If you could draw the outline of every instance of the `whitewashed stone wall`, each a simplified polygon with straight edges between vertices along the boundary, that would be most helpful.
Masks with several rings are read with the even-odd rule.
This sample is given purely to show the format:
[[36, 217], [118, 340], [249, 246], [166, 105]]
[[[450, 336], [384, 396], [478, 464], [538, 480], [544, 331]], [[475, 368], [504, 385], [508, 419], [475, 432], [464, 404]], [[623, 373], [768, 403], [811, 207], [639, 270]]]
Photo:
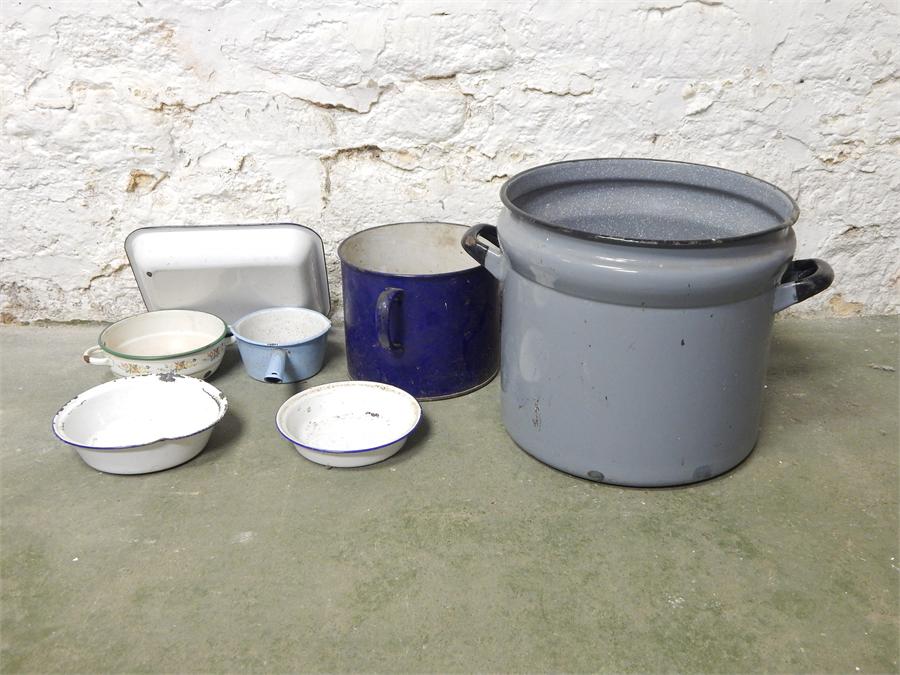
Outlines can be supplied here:
[[294, 221], [312, 226], [324, 237], [338, 317], [340, 286], [335, 247], [346, 235], [372, 225], [401, 220], [492, 221], [499, 208], [498, 190], [505, 178], [526, 167], [559, 159], [598, 156], [648, 156], [710, 163], [754, 174], [786, 188], [801, 203], [798, 256], [827, 258], [839, 276], [832, 290], [797, 310], [841, 315], [898, 312], [898, 213], [900, 209], [897, 1], [654, 0], [574, 2], [352, 1], [301, 4], [284, 0], [3, 1], [0, 67], [2, 145], [0, 285], [3, 321], [115, 319], [143, 308], [123, 248], [124, 237], [136, 227], [165, 224]]

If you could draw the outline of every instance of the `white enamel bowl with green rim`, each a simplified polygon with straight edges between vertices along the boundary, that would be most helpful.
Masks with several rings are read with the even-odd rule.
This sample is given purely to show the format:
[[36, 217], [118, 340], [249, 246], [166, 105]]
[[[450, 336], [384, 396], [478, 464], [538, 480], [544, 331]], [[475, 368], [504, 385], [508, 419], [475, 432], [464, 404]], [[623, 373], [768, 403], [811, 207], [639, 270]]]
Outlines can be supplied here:
[[283, 404], [276, 415], [276, 425], [280, 433], [294, 445], [299, 454], [315, 463], [337, 467], [361, 467], [382, 461], [397, 453], [421, 420], [421, 407], [414, 397], [399, 388], [380, 383], [365, 381], [344, 381], [317, 386], [294, 395]]
[[121, 376], [169, 373], [205, 378], [213, 374], [222, 362], [227, 345], [233, 343], [234, 339], [224, 321], [216, 315], [194, 310], [172, 309], [147, 312], [123, 319], [107, 327], [101, 332], [97, 344], [84, 352], [83, 359], [87, 364], [109, 366], [115, 375]]
[[185, 463], [200, 453], [206, 445], [214, 427], [226, 413], [228, 405], [224, 394], [211, 384], [200, 379], [170, 374], [142, 375], [115, 379], [92, 388], [75, 397], [59, 410], [52, 422], [53, 433], [62, 441], [74, 447], [84, 462], [100, 471], [116, 474], [139, 474], [163, 470]]

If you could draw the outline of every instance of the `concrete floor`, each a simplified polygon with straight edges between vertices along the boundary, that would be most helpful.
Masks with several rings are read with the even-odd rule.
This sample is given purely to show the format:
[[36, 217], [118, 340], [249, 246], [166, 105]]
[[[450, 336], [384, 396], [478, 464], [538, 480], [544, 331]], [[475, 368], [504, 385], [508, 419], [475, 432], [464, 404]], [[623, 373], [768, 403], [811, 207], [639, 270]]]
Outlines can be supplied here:
[[[81, 364], [80, 353], [96, 339], [97, 326], [0, 328], [2, 364], [2, 671], [686, 671], [897, 672], [900, 562], [898, 535], [898, 373], [869, 365], [898, 366], [898, 320], [785, 320], [776, 324], [760, 444], [745, 464], [726, 476], [684, 489], [625, 489], [586, 482], [549, 469], [515, 448], [499, 421], [499, 382], [463, 398], [424, 404], [425, 421], [407, 449], [383, 464], [356, 470], [329, 470], [302, 459], [274, 430], [273, 412], [297, 387], [256, 383], [245, 376], [233, 352], [213, 380], [229, 397], [230, 410], [202, 455], [180, 468], [145, 476], [120, 477], [96, 473], [50, 434], [50, 419], [62, 402], [111, 376], [105, 370]], [[327, 367], [312, 383], [346, 379], [342, 346], [335, 338]]]

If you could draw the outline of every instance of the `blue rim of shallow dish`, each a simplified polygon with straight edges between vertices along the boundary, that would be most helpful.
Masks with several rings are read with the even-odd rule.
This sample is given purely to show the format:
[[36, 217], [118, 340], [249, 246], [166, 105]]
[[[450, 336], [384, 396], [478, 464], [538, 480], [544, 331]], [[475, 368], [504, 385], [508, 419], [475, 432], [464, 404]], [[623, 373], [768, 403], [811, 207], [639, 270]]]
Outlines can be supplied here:
[[[380, 445], [368, 448], [356, 450], [328, 450], [316, 448], [299, 442], [290, 437], [283, 431], [278, 423], [278, 414], [283, 406], [294, 397], [293, 396], [283, 403], [276, 413], [275, 420], [275, 426], [280, 435], [286, 440], [293, 444], [317, 453], [337, 455], [358, 454], [372, 452], [387, 447], [396, 443], [402, 439], [408, 438], [415, 430], [418, 426], [421, 420], [422, 412], [421, 406], [416, 399], [402, 389], [382, 383], [373, 383], [386, 387], [390, 387], [410, 396], [417, 406], [418, 413], [415, 421], [412, 426], [406, 433], [391, 441]], [[347, 381], [348, 383], [359, 384], [361, 381]], [[299, 394], [304, 394], [312, 390], [307, 390]], [[330, 384], [340, 384], [338, 383], [327, 383]]]
[[[312, 447], [298, 442], [289, 437], [281, 430], [276, 421], [276, 428], [283, 438], [296, 446], [302, 447], [306, 449], [317, 453], [335, 455], [339, 455], [358, 454], [372, 452], [392, 445], [409, 436], [415, 430], [415, 426], [406, 434], [392, 441], [379, 446], [358, 450], [347, 450], [343, 451], [337, 450], [325, 450]], [[416, 427], [419, 420], [417, 419]]]

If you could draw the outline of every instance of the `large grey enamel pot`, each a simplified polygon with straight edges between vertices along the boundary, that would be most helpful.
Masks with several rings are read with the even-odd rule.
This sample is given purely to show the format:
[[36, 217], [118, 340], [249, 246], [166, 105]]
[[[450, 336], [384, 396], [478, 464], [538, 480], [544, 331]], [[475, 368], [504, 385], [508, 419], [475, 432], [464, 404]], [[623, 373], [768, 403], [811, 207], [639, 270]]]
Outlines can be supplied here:
[[758, 436], [763, 386], [774, 314], [829, 287], [833, 270], [821, 260], [791, 260], [796, 246], [792, 226], [800, 215], [794, 200], [773, 185], [743, 174], [703, 165], [642, 159], [594, 159], [543, 165], [511, 177], [500, 190], [504, 207], [496, 227], [476, 224], [463, 237], [463, 247], [502, 282], [501, 376], [503, 424], [515, 442], [528, 453], [559, 470], [600, 482], [637, 486], [681, 485], [709, 478], [735, 467], [752, 451]]

